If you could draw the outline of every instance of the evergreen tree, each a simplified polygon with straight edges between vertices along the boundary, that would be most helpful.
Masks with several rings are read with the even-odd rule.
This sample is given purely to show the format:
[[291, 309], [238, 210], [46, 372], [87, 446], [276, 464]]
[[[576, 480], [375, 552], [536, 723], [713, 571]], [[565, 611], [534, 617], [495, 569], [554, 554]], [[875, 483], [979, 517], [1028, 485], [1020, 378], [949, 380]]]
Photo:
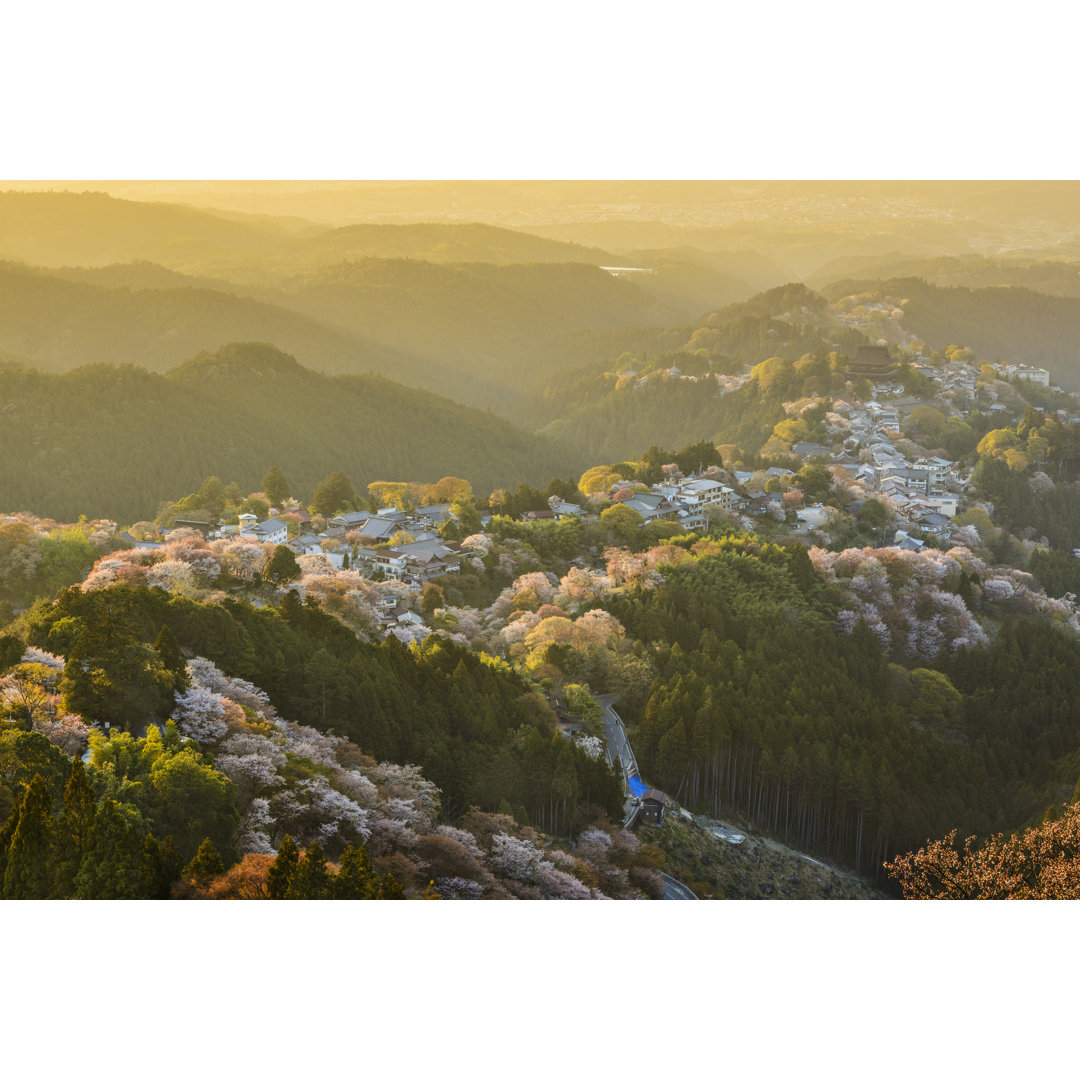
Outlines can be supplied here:
[[293, 900], [319, 900], [331, 898], [331, 882], [325, 857], [317, 841], [312, 842], [300, 860], [292, 877], [289, 890], [286, 898]]
[[184, 869], [182, 874], [187, 878], [196, 878], [201, 884], [219, 874], [224, 873], [225, 867], [220, 855], [208, 836], [201, 843], [195, 855]]
[[366, 849], [363, 844], [353, 844], [345, 848], [339, 859], [339, 872], [333, 880], [333, 894], [335, 898], [345, 900], [367, 900], [374, 899], [379, 889], [378, 877], [373, 873]]
[[7, 865], [8, 854], [13, 836], [19, 824], [21, 800], [16, 800], [11, 814], [0, 829], [0, 896], [3, 896], [3, 883]]
[[268, 563], [264, 572], [264, 579], [276, 585], [281, 585], [300, 578], [301, 572], [295, 556], [291, 549], [284, 545], [277, 545], [271, 558]]
[[220, 515], [227, 501], [225, 486], [217, 476], [211, 476], [204, 481], [196, 495], [197, 506], [206, 508], [215, 516]]
[[138, 831], [129, 819], [126, 810], [133, 811], [107, 797], [98, 808], [76, 883], [76, 897], [82, 899], [145, 899], [153, 895], [155, 884], [154, 869]]
[[317, 487], [309, 509], [311, 514], [329, 517], [352, 506], [357, 497], [351, 481], [344, 473], [336, 472], [327, 476]]
[[165, 900], [170, 898], [172, 885], [181, 877], [183, 861], [172, 837], [168, 835], [162, 845], [152, 834], [147, 836], [144, 845], [144, 852], [152, 869], [153, 879], [152, 899]]
[[74, 895], [75, 881], [88, 845], [95, 815], [96, 799], [88, 781], [82, 761], [77, 755], [72, 760], [69, 780], [63, 791], [63, 813], [57, 825], [57, 878], [56, 889], [57, 895], [68, 897]]
[[148, 715], [166, 711], [171, 704], [169, 690], [173, 681], [171, 673], [166, 671], [157, 652], [140, 641], [122, 612], [120, 596], [113, 596], [100, 606], [95, 619], [78, 619], [77, 635], [67, 654], [60, 688], [66, 709], [93, 721], [127, 729], [132, 722], [143, 719]]
[[378, 899], [383, 900], [405, 900], [404, 892], [401, 886], [390, 872], [383, 877], [380, 887]]
[[186, 660], [183, 655], [173, 633], [166, 624], [163, 624], [154, 643], [154, 649], [164, 668], [173, 674], [173, 691], [178, 694], [188, 689], [190, 682], [187, 672]]
[[11, 633], [0, 634], [0, 674], [4, 673], [7, 669], [19, 663], [26, 648], [21, 639]]
[[292, 879], [296, 871], [299, 860], [299, 852], [290, 835], [286, 835], [279, 849], [275, 860], [271, 865], [267, 873], [267, 887], [269, 898], [273, 900], [287, 899]]
[[800, 544], [792, 544], [785, 549], [789, 557], [788, 568], [803, 594], [808, 595], [819, 582], [819, 578], [805, 547]]
[[278, 607], [282, 616], [290, 625], [301, 625], [304, 615], [304, 607], [296, 590], [289, 589], [284, 594]]
[[0, 782], [17, 796], [38, 774], [45, 780], [52, 796], [59, 799], [70, 773], [70, 762], [60, 749], [54, 746], [40, 732], [28, 731], [8, 731], [0, 733]]
[[3, 898], [8, 899], [48, 899], [52, 896], [55, 877], [54, 829], [50, 811], [52, 800], [43, 777], [35, 776], [27, 787], [20, 803], [18, 821], [8, 848], [3, 883]]
[[270, 504], [275, 507], [281, 507], [284, 502], [290, 495], [290, 488], [283, 472], [278, 466], [271, 466], [264, 475], [262, 481], [263, 492]]

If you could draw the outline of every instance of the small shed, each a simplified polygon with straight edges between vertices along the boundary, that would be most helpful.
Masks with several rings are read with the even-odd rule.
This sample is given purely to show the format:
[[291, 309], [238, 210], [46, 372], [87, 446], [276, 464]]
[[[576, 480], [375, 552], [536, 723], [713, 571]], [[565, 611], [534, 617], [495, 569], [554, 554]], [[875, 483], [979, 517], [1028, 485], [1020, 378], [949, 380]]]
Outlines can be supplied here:
[[641, 807], [639, 820], [652, 825], [662, 825], [666, 804], [666, 795], [661, 790], [649, 788], [641, 798]]

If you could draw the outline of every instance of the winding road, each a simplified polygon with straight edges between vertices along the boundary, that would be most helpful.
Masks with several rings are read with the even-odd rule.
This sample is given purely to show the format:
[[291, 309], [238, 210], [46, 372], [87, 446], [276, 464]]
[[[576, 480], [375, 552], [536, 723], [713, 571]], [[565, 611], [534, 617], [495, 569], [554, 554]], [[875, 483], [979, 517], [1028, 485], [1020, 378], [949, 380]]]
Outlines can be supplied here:
[[597, 695], [597, 700], [603, 708], [602, 723], [606, 740], [606, 752], [608, 763], [614, 765], [617, 759], [621, 762], [623, 779], [628, 775], [638, 775], [638, 767], [621, 719], [612, 707], [616, 694]]
[[[611, 705], [617, 695], [607, 694], [596, 696], [603, 709], [601, 720], [605, 736], [607, 762], [614, 766], [618, 760], [623, 781], [631, 775], [641, 775], [622, 721]], [[664, 900], [697, 900], [698, 898], [687, 886], [666, 874], [660, 874], [664, 882]], [[640, 806], [640, 801], [627, 793], [624, 803], [624, 828], [630, 826]]]

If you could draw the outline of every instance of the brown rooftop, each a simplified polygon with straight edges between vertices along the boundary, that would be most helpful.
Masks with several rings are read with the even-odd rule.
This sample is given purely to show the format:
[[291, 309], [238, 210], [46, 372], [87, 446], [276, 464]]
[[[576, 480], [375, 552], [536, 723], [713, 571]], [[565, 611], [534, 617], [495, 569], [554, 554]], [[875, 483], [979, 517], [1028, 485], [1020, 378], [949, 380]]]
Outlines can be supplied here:
[[855, 357], [849, 365], [848, 369], [849, 373], [871, 377], [883, 377], [893, 374], [897, 367], [896, 362], [889, 357], [887, 345], [858, 345]]

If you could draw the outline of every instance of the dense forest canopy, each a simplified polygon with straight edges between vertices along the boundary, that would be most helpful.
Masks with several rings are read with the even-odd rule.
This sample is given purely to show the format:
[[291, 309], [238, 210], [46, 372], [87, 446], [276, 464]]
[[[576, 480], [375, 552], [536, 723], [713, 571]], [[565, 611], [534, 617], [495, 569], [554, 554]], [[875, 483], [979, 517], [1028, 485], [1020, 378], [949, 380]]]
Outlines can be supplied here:
[[345, 471], [358, 486], [403, 474], [435, 480], [447, 474], [465, 476], [481, 490], [528, 481], [538, 484], [585, 465], [578, 455], [492, 415], [373, 376], [325, 376], [308, 370], [270, 345], [234, 345], [189, 361], [163, 376], [134, 367], [94, 366], [59, 375], [46, 375], [17, 366], [0, 365], [0, 397], [5, 403], [5, 421], [0, 428], [0, 486], [6, 503], [73, 520], [89, 509], [129, 521], [154, 517], [161, 501], [197, 487], [205, 477], [222, 472], [250, 490], [256, 487], [269, 462], [280, 462], [305, 499], [329, 472]]

